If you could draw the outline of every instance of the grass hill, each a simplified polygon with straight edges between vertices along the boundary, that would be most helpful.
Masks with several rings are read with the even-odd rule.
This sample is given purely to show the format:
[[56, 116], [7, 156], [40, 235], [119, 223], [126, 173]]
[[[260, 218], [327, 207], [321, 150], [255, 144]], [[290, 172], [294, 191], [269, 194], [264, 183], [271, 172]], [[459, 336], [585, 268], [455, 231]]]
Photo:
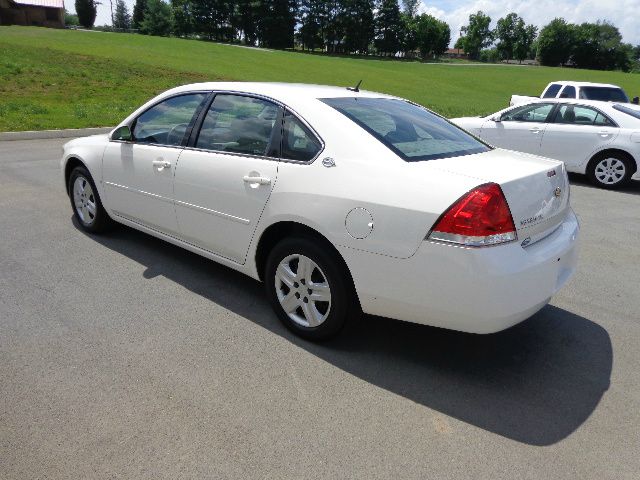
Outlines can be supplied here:
[[398, 95], [425, 105], [446, 116], [475, 115], [490, 113], [506, 106], [512, 93], [537, 95], [552, 80], [579, 80], [619, 84], [631, 95], [640, 95], [640, 75], [570, 69], [492, 65], [448, 64], [430, 64], [374, 58], [350, 58], [258, 49], [199, 41], [138, 35], [11, 26], [0, 28], [0, 131], [80, 127], [113, 125], [146, 100], [162, 90], [181, 84], [208, 80], [282, 81], [352, 86], [361, 78], [365, 89]]

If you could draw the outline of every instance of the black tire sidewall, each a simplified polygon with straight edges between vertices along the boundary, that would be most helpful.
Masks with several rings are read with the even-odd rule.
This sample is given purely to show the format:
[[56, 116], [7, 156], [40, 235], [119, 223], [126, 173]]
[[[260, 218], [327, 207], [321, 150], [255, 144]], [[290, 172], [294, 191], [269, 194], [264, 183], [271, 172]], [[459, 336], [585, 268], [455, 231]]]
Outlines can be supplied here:
[[[589, 165], [587, 170], [587, 174], [592, 183], [597, 186], [604, 189], [615, 189], [623, 186], [629, 182], [633, 174], [632, 171], [632, 166], [630, 160], [625, 156], [618, 154], [607, 154], [603, 155], [601, 154], [592, 160]], [[599, 181], [596, 176], [595, 171], [597, 164], [606, 158], [614, 158], [623, 162], [625, 166], [625, 175], [622, 180], [614, 184], [606, 184]]]
[[[344, 326], [350, 314], [353, 310], [350, 284], [347, 273], [334, 252], [328, 251], [324, 245], [318, 245], [318, 240], [305, 237], [297, 237], [283, 240], [272, 249], [267, 260], [264, 275], [265, 285], [270, 303], [283, 324], [294, 333], [308, 340], [318, 341], [327, 339], [337, 334]], [[316, 327], [304, 327], [291, 320], [281, 306], [276, 294], [275, 273], [281, 261], [288, 256], [294, 254], [304, 255], [313, 260], [320, 268], [324, 274], [330, 286], [331, 296], [331, 309], [328, 317], [322, 324]]]
[[[73, 213], [79, 225], [86, 231], [93, 233], [97, 233], [103, 231], [108, 225], [109, 218], [102, 205], [98, 191], [94, 182], [88, 170], [85, 167], [79, 166], [74, 168], [69, 176], [68, 191]], [[77, 212], [73, 196], [73, 187], [75, 180], [79, 177], [83, 177], [89, 182], [93, 190], [96, 206], [96, 215], [93, 222], [89, 223], [83, 222]]]

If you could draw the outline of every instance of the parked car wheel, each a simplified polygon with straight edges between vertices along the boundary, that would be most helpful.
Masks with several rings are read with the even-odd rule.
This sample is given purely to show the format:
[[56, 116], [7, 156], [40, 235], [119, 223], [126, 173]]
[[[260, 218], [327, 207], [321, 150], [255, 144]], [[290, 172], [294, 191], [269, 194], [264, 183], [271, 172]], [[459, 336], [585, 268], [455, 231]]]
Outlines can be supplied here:
[[631, 162], [626, 156], [618, 153], [606, 153], [595, 158], [590, 162], [587, 173], [592, 183], [602, 188], [614, 189], [626, 184], [630, 179], [632, 175]]
[[96, 187], [90, 174], [86, 168], [80, 166], [73, 169], [69, 177], [68, 191], [73, 211], [76, 218], [80, 226], [87, 232], [96, 233], [102, 232], [110, 226], [111, 221], [107, 213], [103, 207]]
[[350, 285], [347, 274], [341, 266], [340, 260], [333, 254], [320, 247], [312, 239], [300, 237], [281, 241], [273, 249], [268, 258], [265, 271], [265, 281], [268, 297], [274, 309], [281, 320], [290, 330], [306, 339], [316, 341], [327, 339], [339, 332], [345, 324], [349, 315], [353, 311]]

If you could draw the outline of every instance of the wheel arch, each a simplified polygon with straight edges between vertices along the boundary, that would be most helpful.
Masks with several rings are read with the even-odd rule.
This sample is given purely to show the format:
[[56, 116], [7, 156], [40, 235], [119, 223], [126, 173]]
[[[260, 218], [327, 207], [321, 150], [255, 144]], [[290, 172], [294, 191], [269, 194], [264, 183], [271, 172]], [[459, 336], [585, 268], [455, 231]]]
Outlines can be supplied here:
[[87, 166], [81, 159], [76, 156], [70, 156], [66, 161], [64, 168], [64, 172], [65, 188], [68, 195], [69, 193], [69, 180], [71, 173], [73, 169], [79, 166], [85, 168], [90, 172]]
[[269, 254], [278, 242], [285, 238], [295, 236], [300, 236], [314, 239], [320, 242], [335, 255], [344, 271], [347, 276], [347, 280], [354, 294], [359, 307], [360, 304], [359, 300], [351, 272], [344, 258], [329, 239], [317, 230], [305, 224], [289, 220], [284, 221], [279, 221], [268, 226], [262, 233], [257, 244], [255, 254], [255, 264], [258, 276], [261, 281], [264, 281], [264, 272]]

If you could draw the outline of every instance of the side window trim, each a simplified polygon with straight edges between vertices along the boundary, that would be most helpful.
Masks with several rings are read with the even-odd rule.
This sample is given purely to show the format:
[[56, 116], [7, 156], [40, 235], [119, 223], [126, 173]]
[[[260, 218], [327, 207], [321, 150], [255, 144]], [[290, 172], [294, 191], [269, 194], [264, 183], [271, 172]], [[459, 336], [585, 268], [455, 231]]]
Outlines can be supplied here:
[[[187, 95], [204, 94], [210, 95], [212, 92], [205, 90], [196, 90], [192, 91], [180, 92], [163, 98], [154, 103], [140, 113], [127, 125], [133, 134], [138, 119], [147, 112], [159, 104], [171, 99]], [[196, 109], [191, 119], [181, 143], [178, 145], [170, 145], [150, 143], [143, 145], [171, 148], [177, 148], [181, 149], [185, 147], [188, 136], [191, 132], [190, 128], [192, 128], [202, 109], [208, 100], [208, 96], [206, 96]], [[137, 144], [135, 137], [130, 140], [117, 140], [109, 138], [109, 141], [124, 143]]]

